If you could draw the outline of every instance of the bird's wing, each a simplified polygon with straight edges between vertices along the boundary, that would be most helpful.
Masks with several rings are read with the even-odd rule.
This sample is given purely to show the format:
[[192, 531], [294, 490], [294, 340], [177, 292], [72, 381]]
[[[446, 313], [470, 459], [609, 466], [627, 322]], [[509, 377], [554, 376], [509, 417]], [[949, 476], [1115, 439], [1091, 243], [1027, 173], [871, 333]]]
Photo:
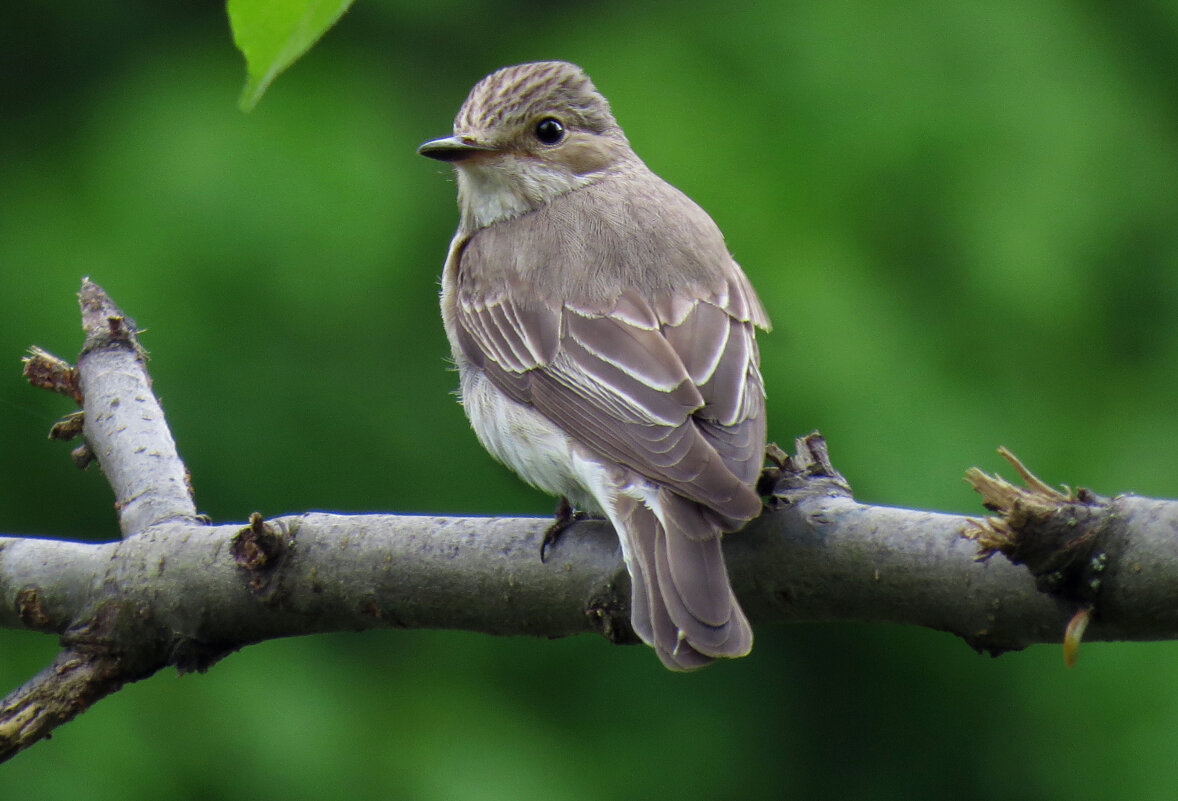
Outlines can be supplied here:
[[753, 329], [759, 306], [739, 271], [721, 285], [707, 290], [684, 287], [648, 302], [632, 290], [622, 292], [610, 309], [545, 303], [523, 290], [459, 288], [456, 310], [459, 343], [466, 357], [511, 397], [538, 410], [582, 446], [710, 508], [733, 521], [747, 520], [758, 514], [760, 503], [748, 486], [761, 468], [765, 433], [763, 393]]

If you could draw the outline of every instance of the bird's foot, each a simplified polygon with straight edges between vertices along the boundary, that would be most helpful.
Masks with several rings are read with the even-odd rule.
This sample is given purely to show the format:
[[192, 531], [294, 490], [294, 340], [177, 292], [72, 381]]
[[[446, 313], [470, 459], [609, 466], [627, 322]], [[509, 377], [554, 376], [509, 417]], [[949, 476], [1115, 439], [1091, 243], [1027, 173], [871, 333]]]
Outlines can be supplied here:
[[574, 509], [567, 497], [561, 496], [557, 504], [554, 521], [546, 531], [542, 540], [540, 551], [541, 563], [546, 561], [549, 548], [554, 545], [567, 528], [579, 521], [598, 517], [586, 512]]

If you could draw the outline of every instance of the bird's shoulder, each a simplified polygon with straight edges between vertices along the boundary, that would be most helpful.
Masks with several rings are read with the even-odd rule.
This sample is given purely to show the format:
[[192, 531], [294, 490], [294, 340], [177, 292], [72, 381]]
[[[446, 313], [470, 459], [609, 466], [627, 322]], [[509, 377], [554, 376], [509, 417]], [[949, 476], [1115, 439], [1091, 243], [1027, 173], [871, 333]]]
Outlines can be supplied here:
[[612, 173], [592, 184], [568, 192], [527, 213], [471, 232], [463, 244], [458, 272], [459, 290], [465, 297], [493, 297], [509, 290], [524, 300], [553, 305], [574, 297], [584, 306], [606, 309], [627, 291], [651, 298], [663, 293], [709, 294], [724, 282], [734, 266], [720, 230], [705, 211], [678, 190], [645, 168]]

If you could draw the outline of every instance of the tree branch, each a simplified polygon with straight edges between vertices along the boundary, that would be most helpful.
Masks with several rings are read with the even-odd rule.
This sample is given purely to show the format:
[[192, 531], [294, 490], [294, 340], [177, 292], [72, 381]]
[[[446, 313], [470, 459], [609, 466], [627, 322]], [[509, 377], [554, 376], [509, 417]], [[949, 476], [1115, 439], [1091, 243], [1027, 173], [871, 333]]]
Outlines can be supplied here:
[[[28, 358], [26, 373], [35, 384], [83, 400], [85, 449], [97, 458], [117, 497], [123, 540], [91, 544], [24, 538], [0, 538], [0, 626], [59, 634], [64, 649], [50, 666], [0, 702], [0, 760], [7, 759], [119, 687], [171, 665], [182, 671], [204, 670], [235, 649], [267, 639], [320, 632], [377, 628], [439, 628], [551, 637], [594, 632], [616, 643], [636, 641], [628, 621], [629, 582], [615, 535], [604, 522], [582, 521], [569, 528], [542, 563], [538, 549], [550, 521], [538, 519], [309, 514], [213, 526], [197, 518], [183, 467], [154, 395], [134, 326], [97, 286], [86, 280], [80, 293], [87, 343], [76, 369], [39, 351]], [[886, 621], [924, 626], [956, 634], [976, 649], [996, 654], [1036, 643], [1061, 641], [1070, 620], [1083, 611], [1089, 640], [1178, 638], [1178, 556], [1172, 547], [1178, 504], [1129, 496], [1104, 499], [1087, 492], [1058, 493], [1027, 474], [1028, 491], [970, 471], [984, 501], [1004, 516], [981, 521], [953, 515], [859, 504], [829, 461], [820, 436], [801, 439], [795, 457], [779, 454], [761, 482], [769, 510], [724, 544], [733, 585], [749, 618], [756, 624], [808, 620]]]
[[197, 520], [187, 471], [179, 457], [161, 407], [152, 390], [146, 367], [146, 353], [139, 344], [137, 327], [97, 285], [85, 278], [79, 296], [85, 340], [78, 366], [79, 387], [85, 402], [85, 443], [99, 461], [115, 495], [123, 537], [138, 533], [164, 520]]

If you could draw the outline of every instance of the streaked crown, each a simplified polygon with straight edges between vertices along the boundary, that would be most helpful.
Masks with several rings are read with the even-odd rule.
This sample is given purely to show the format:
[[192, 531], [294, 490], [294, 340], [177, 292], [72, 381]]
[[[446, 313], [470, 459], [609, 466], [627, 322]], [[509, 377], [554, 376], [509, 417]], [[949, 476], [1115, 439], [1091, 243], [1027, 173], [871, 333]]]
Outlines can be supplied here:
[[529, 212], [566, 193], [590, 185], [617, 171], [645, 169], [631, 149], [608, 104], [579, 66], [551, 60], [504, 68], [487, 76], [472, 89], [454, 121], [454, 136], [428, 141], [418, 149], [421, 154], [456, 166], [462, 230], [473, 230]]
[[599, 93], [587, 75], [577, 65], [558, 61], [530, 63], [503, 68], [482, 79], [471, 91], [455, 119], [454, 134], [475, 134], [541, 118], [555, 111], [574, 115], [567, 122], [595, 133], [619, 130], [607, 100]]

